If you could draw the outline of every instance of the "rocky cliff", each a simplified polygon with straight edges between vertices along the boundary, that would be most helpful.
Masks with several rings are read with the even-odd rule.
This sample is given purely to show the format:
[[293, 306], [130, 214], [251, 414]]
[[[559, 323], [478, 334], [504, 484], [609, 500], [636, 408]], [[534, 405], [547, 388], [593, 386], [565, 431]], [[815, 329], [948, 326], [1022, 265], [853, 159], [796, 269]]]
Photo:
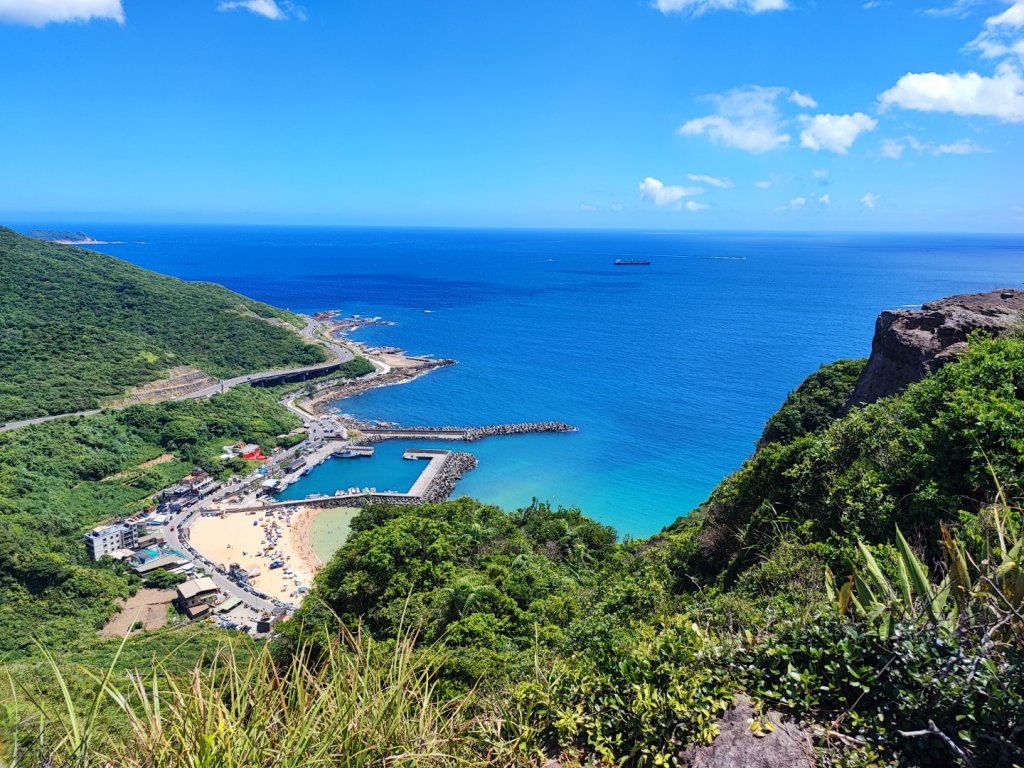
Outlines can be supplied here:
[[846, 407], [870, 403], [899, 392], [909, 384], [936, 370], [965, 349], [968, 335], [975, 331], [995, 335], [1009, 329], [1020, 322], [1024, 308], [1024, 291], [1005, 289], [988, 293], [953, 296], [924, 304], [920, 310], [883, 311], [877, 320], [870, 358]]

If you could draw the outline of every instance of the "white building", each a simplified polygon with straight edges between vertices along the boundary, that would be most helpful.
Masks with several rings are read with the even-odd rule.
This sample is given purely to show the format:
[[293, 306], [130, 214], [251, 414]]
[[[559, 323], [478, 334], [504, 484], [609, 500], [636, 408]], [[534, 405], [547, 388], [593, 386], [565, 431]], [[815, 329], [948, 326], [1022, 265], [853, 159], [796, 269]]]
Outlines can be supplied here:
[[84, 536], [87, 553], [96, 562], [106, 555], [111, 555], [119, 550], [126, 549], [133, 550], [138, 547], [138, 528], [124, 523], [119, 523], [111, 525], [96, 527]]

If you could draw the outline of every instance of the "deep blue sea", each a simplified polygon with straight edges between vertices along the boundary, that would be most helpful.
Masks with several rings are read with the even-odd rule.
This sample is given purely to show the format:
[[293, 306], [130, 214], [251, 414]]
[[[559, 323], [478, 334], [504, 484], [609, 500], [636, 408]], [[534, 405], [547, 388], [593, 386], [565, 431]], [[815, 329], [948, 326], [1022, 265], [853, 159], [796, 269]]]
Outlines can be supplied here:
[[[704, 500], [718, 481], [748, 457], [765, 421], [797, 384], [824, 362], [868, 354], [876, 315], [883, 308], [908, 307], [949, 294], [987, 290], [1024, 283], [1024, 238], [1017, 236], [722, 234], [82, 225], [94, 237], [127, 242], [97, 248], [142, 266], [188, 279], [214, 281], [255, 298], [302, 312], [334, 308], [397, 321], [397, 326], [365, 329], [357, 339], [457, 359], [459, 364], [402, 386], [379, 389], [340, 404], [341, 409], [364, 417], [424, 425], [465, 425], [554, 419], [579, 425], [579, 434], [497, 438], [471, 445], [481, 464], [456, 490], [512, 509], [536, 497], [560, 505], [574, 505], [625, 535], [642, 536], [657, 531]], [[651, 267], [614, 267], [619, 257], [646, 257]]]

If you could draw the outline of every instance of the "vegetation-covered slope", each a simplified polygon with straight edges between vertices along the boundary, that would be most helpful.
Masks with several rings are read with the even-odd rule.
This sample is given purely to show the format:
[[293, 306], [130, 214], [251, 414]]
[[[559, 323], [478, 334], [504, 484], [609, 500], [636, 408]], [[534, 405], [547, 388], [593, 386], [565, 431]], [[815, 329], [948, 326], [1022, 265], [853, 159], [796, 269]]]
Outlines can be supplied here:
[[845, 407], [866, 364], [866, 359], [842, 360], [822, 366], [819, 370], [807, 377], [801, 385], [789, 395], [781, 407], [768, 421], [758, 444], [759, 449], [770, 443], [788, 442], [800, 436], [822, 430], [842, 415]]
[[[215, 458], [223, 441], [258, 442], [268, 450], [299, 422], [268, 394], [249, 388], [239, 388], [210, 400], [142, 405], [85, 418], [73, 418], [0, 434], [0, 656], [15, 657], [31, 652], [33, 637], [68, 654], [96, 642], [95, 632], [115, 608], [115, 600], [138, 588], [138, 578], [119, 566], [101, 567], [88, 561], [82, 541], [84, 531], [113, 517], [138, 511], [154, 492], [175, 482], [194, 465], [201, 465], [218, 474], [227, 471]], [[177, 460], [140, 469], [141, 464], [170, 451]]]
[[212, 284], [190, 283], [152, 272], [96, 252], [33, 240], [0, 226], [0, 422], [88, 409], [128, 388], [160, 377], [171, 366], [192, 365], [216, 376], [229, 376], [258, 370], [315, 364], [325, 359], [323, 348], [303, 342], [298, 335], [281, 325], [298, 321], [294, 315], [249, 299]]
[[679, 522], [675, 529], [695, 534], [695, 545], [679, 568], [688, 573], [719, 574], [728, 566], [735, 572], [771, 554], [771, 547], [782, 529], [841, 558], [844, 544], [857, 535], [871, 542], [889, 541], [898, 524], [916, 544], [937, 555], [940, 524], [968, 520], [994, 495], [993, 471], [1014, 497], [1023, 497], [1020, 481], [1024, 474], [1024, 340], [1017, 338], [992, 339], [975, 336], [966, 355], [898, 396], [856, 410], [818, 431], [786, 442], [767, 445], [733, 475], [723, 481], [697, 513]]

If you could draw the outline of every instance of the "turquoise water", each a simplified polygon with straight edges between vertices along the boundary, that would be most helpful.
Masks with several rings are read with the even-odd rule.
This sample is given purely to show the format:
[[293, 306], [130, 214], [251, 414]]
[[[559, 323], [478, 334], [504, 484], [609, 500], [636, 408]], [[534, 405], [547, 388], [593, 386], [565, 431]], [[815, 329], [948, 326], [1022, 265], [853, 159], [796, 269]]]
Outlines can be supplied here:
[[[365, 329], [359, 339], [457, 359], [459, 364], [402, 386], [376, 390], [339, 404], [340, 409], [365, 417], [423, 425], [465, 425], [555, 419], [578, 424], [580, 433], [491, 439], [469, 446], [481, 463], [456, 490], [512, 509], [536, 496], [562, 505], [578, 505], [588, 514], [632, 536], [650, 535], [700, 503], [720, 480], [750, 454], [764, 422], [793, 387], [823, 362], [869, 353], [875, 318], [883, 308], [911, 306], [945, 295], [1021, 285], [1024, 272], [1024, 238], [1012, 236], [844, 235], [540, 232], [76, 225], [100, 239], [128, 241], [100, 249], [143, 266], [190, 279], [212, 280], [253, 297], [302, 312], [332, 308], [395, 319], [397, 326]], [[614, 258], [651, 258], [651, 267], [615, 268]], [[341, 485], [387, 485], [387, 469], [379, 482], [363, 476]]]
[[345, 490], [352, 487], [374, 487], [379, 491], [408, 492], [428, 463], [425, 459], [415, 461], [403, 459], [403, 453], [408, 448], [437, 447], [420, 442], [388, 441], [375, 446], [374, 457], [344, 458], [332, 458], [311, 469], [309, 473], [284, 490], [277, 498], [283, 501], [304, 499], [311, 494], [333, 495], [337, 490]]
[[350, 533], [351, 522], [359, 513], [358, 509], [338, 508], [320, 511], [311, 521], [309, 529], [310, 535], [310, 542], [317, 557], [324, 563], [328, 562], [335, 552], [345, 543]]

